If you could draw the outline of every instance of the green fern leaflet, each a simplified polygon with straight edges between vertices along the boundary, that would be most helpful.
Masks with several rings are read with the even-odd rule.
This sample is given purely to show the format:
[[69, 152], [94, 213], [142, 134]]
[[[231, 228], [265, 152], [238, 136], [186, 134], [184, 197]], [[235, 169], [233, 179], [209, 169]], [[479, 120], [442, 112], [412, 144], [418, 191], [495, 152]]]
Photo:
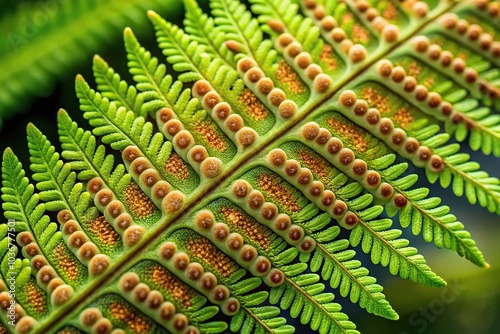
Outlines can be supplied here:
[[0, 225], [0, 302], [1, 333], [293, 333], [296, 329], [286, 321], [288, 314], [317, 333], [359, 333], [334, 296], [342, 296], [374, 315], [394, 320], [399, 317], [356, 252], [363, 252], [394, 275], [436, 288], [446, 284], [402, 234], [403, 228], [482, 267], [489, 267], [464, 225], [428, 189], [416, 186], [417, 176], [409, 172], [410, 165], [424, 169], [428, 179], [486, 209], [500, 215], [500, 180], [485, 173], [459, 145], [467, 139], [470, 147], [487, 155], [500, 156], [500, 116], [493, 110], [499, 107], [500, 77], [500, 41], [495, 40], [500, 12], [497, 3], [485, 1], [395, 1], [251, 0], [250, 8], [234, 0], [210, 0], [211, 15], [204, 14], [194, 0], [185, 0], [185, 28], [167, 22], [154, 12], [148, 12], [166, 63], [141, 46], [130, 28], [125, 29], [124, 38], [129, 70], [134, 83], [125, 82], [99, 55], [94, 57], [95, 90], [81, 75], [76, 78], [76, 91], [84, 117], [93, 130], [85, 130], [60, 109], [57, 121], [61, 152], [31, 123], [27, 129], [32, 175], [30, 180], [11, 149], [4, 151], [2, 166], [2, 208], [9, 223]]

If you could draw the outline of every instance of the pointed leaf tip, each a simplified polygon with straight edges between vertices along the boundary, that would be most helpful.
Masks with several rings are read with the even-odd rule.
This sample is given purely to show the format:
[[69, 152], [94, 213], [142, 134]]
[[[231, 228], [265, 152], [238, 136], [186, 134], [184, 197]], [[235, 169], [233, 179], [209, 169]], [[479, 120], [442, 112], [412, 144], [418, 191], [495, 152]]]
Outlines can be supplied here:
[[159, 15], [154, 11], [152, 10], [148, 10], [147, 14], [150, 19], [158, 19]]
[[13, 152], [13, 151], [10, 147], [6, 147], [4, 150], [3, 155], [4, 157], [9, 154], [12, 154]]
[[57, 115], [58, 117], [68, 115], [68, 114], [65, 109], [61, 108], [58, 110], [58, 114]]
[[130, 27], [126, 27], [124, 30], [124, 34], [125, 36], [129, 35], [133, 35], [133, 32], [131, 28]]

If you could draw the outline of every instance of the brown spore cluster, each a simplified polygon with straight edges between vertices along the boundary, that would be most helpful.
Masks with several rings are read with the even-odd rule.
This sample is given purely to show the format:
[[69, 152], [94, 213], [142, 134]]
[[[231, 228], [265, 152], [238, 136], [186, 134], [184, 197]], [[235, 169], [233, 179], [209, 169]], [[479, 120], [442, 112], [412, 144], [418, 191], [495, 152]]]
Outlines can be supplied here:
[[146, 270], [146, 275], [152, 282], [168, 292], [176, 301], [183, 305], [184, 308], [189, 308], [192, 304], [191, 300], [193, 297], [192, 293], [178, 278], [171, 274], [168, 270], [163, 267], [159, 265], [156, 265], [151, 267]]
[[278, 81], [286, 84], [291, 91], [297, 94], [304, 93], [305, 89], [303, 84], [299, 78], [297, 74], [284, 60], [279, 60], [278, 67], [276, 73], [276, 77]]
[[30, 305], [32, 306], [35, 311], [41, 314], [45, 313], [46, 312], [46, 308], [45, 292], [42, 291], [38, 286], [31, 282], [28, 282], [24, 288], [25, 290], [26, 296]]
[[354, 144], [354, 148], [357, 152], [364, 153], [368, 149], [369, 143], [363, 135], [358, 132], [358, 128], [352, 124], [347, 124], [338, 120], [333, 118], [328, 118], [327, 122], [334, 132], [340, 135], [348, 140]]
[[144, 333], [148, 333], [151, 328], [151, 323], [146, 320], [146, 318], [140, 315], [136, 312], [133, 312], [130, 308], [123, 304], [118, 302], [113, 302], [110, 306], [110, 311], [113, 317], [119, 321], [125, 324], [130, 331], [137, 334]]
[[180, 156], [174, 152], [172, 152], [170, 156], [165, 165], [165, 170], [170, 173], [179, 178], [179, 179], [186, 180], [189, 176], [189, 171], [185, 163], [181, 157], [180, 159]]
[[148, 216], [155, 213], [156, 209], [155, 205], [139, 187], [136, 183], [132, 181], [126, 188], [124, 192], [125, 198], [129, 209], [134, 213], [136, 217], [141, 218]]
[[304, 163], [306, 167], [313, 171], [316, 176], [328, 185], [329, 178], [329, 174], [328, 172], [332, 167], [328, 161], [322, 157], [318, 155], [308, 151], [304, 149], [298, 150], [298, 156], [300, 160]]
[[254, 119], [260, 121], [264, 120], [268, 116], [268, 112], [266, 107], [262, 103], [248, 88], [245, 88], [239, 97], [239, 101], [244, 105], [245, 105], [249, 115]]
[[66, 273], [68, 278], [73, 281], [77, 280], [78, 274], [78, 267], [74, 259], [69, 257], [65, 245], [61, 241], [55, 248], [53, 253], [55, 258], [58, 262], [59, 267]]
[[[368, 42], [369, 38], [369, 34], [366, 29], [362, 27], [359, 23], [355, 23], [352, 28], [352, 41], [355, 43], [364, 43]], [[346, 24], [353, 21], [354, 19], [352, 14], [351, 13], [347, 13], [342, 16], [341, 25]]]
[[401, 108], [397, 110], [397, 111], [391, 118], [394, 122], [400, 125], [402, 129], [407, 129], [409, 125], [413, 122], [413, 118], [411, 114], [408, 110], [404, 108]]
[[320, 61], [324, 62], [329, 70], [334, 70], [337, 68], [337, 64], [336, 60], [333, 55], [334, 55], [333, 50], [331, 46], [325, 43], [323, 46], [322, 51], [320, 55]]
[[99, 240], [102, 244], [111, 246], [116, 244], [116, 242], [120, 239], [119, 235], [107, 221], [103, 215], [102, 215], [89, 222], [88, 225], [89, 229], [97, 236]]
[[261, 173], [257, 178], [257, 182], [259, 187], [270, 197], [276, 200], [280, 205], [286, 209], [291, 212], [297, 212], [301, 209], [293, 195], [292, 192], [283, 185], [279, 183], [277, 177], [269, 174]]
[[208, 264], [215, 269], [220, 272], [221, 275], [225, 277], [230, 277], [234, 272], [234, 265], [231, 259], [217, 248], [208, 240], [200, 237], [195, 240], [190, 238], [186, 243], [186, 249], [192, 254]]
[[245, 235], [255, 242], [259, 244], [263, 249], [267, 249], [269, 246], [269, 241], [266, 235], [264, 235], [262, 225], [251, 221], [245, 217], [242, 213], [235, 209], [223, 207], [221, 211], [225, 218], [229, 222], [236, 227], [242, 229]]
[[[412, 61], [409, 66], [408, 69], [408, 75], [417, 78], [420, 74], [422, 70], [422, 69], [418, 64], [416, 61]], [[401, 64], [397, 64], [400, 65], [401, 67]]]
[[353, 39], [352, 39], [354, 43], [367, 43], [369, 40], [369, 34], [365, 28], [364, 28], [359, 24], [355, 24], [352, 29], [353, 35], [352, 34]]
[[386, 6], [384, 10], [382, 12], [381, 16], [387, 20], [394, 20], [397, 18], [398, 14], [398, 12], [394, 5], [390, 2], [389, 1], [385, 2]]
[[198, 121], [193, 124], [195, 131], [201, 134], [203, 138], [207, 140], [209, 146], [221, 152], [227, 149], [227, 145], [226, 141], [217, 134], [215, 130], [213, 125], [209, 122], [202, 122]]
[[361, 97], [368, 103], [370, 107], [373, 107], [379, 110], [382, 114], [391, 112], [390, 111], [389, 100], [387, 96], [382, 96], [378, 90], [374, 88], [370, 87], [367, 87], [363, 89], [361, 93]]

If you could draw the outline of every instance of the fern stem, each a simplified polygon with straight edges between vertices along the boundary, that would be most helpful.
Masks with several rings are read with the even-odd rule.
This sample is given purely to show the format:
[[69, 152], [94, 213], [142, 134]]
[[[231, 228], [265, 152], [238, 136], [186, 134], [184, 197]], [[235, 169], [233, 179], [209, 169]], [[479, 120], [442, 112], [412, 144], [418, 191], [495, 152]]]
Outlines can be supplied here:
[[248, 307], [244, 306], [241, 306], [242, 309], [245, 310], [246, 313], [250, 315], [251, 318], [263, 328], [266, 332], [270, 333], [274, 333], [274, 331], [251, 311]]

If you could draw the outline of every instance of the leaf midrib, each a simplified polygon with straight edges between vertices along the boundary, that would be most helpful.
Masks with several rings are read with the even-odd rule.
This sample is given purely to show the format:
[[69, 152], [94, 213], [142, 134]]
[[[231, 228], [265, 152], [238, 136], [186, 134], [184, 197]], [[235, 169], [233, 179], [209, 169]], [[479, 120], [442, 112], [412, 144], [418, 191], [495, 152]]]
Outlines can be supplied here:
[[57, 328], [56, 324], [61, 323], [63, 319], [67, 315], [71, 315], [95, 290], [109, 282], [119, 275], [128, 262], [127, 258], [132, 258], [139, 254], [144, 253], [148, 246], [154, 242], [166, 229], [191, 211], [202, 198], [219, 188], [220, 185], [239, 170], [241, 166], [256, 156], [273, 143], [284, 135], [301, 121], [333, 96], [362, 73], [397, 48], [419, 33], [425, 26], [453, 8], [459, 4], [453, 1], [451, 4], [445, 7], [439, 12], [427, 19], [422, 21], [412, 32], [408, 32], [405, 37], [400, 39], [385, 50], [375, 53], [371, 59], [360, 66], [349, 76], [345, 76], [332, 89], [329, 93], [324, 95], [322, 99], [312, 104], [298, 115], [291, 119], [289, 123], [276, 132], [269, 132], [267, 136], [261, 137], [263, 143], [253, 151], [242, 155], [240, 161], [233, 164], [229, 163], [227, 170], [220, 175], [197, 196], [187, 201], [185, 208], [176, 215], [164, 218], [157, 229], [145, 235], [141, 241], [136, 246], [122, 254], [121, 258], [111, 265], [103, 275], [102, 279], [93, 281], [76, 295], [64, 306], [65, 312], [61, 308], [53, 312], [49, 317], [48, 321], [42, 323], [35, 333], [44, 333], [50, 328]]
[[305, 291], [295, 282], [287, 276], [285, 276], [285, 282], [291, 286], [299, 293], [303, 296], [303, 298], [307, 299], [319, 310], [326, 316], [334, 322], [339, 330], [343, 333], [348, 334], [350, 331], [345, 329], [337, 318], [321, 304], [314, 298], [314, 296], [309, 294]]
[[[383, 305], [386, 300], [385, 296], [381, 298], [377, 299], [369, 290], [367, 285], [363, 284], [358, 281], [358, 277], [355, 276], [352, 271], [345, 266], [343, 261], [338, 260], [335, 255], [328, 252], [322, 244], [317, 243], [316, 247], [323, 253], [325, 257], [329, 259], [341, 270], [343, 275], [347, 276], [352, 283], [359, 287], [364, 294], [373, 302], [382, 306], [382, 307], [386, 313], [380, 313], [375, 310], [372, 312], [368, 311], [368, 307], [365, 307], [369, 313], [372, 313], [392, 320], [391, 317], [391, 310], [395, 313], [396, 318], [397, 315], [390, 305]], [[351, 289], [349, 289], [349, 296], [351, 293]], [[373, 285], [377, 283], [372, 283], [368, 285]], [[362, 277], [369, 277], [368, 275]]]

